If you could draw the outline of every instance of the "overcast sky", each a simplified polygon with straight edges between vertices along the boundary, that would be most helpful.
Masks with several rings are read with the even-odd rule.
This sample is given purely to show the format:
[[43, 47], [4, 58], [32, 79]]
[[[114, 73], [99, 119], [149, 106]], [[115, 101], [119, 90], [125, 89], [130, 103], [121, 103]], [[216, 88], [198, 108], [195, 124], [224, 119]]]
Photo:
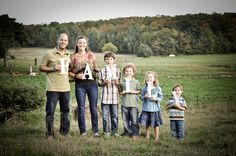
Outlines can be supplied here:
[[16, 21], [25, 24], [23, 25], [33, 24], [37, 24], [48, 23], [56, 21], [60, 23], [66, 22], [80, 22], [90, 20], [102, 20], [121, 17], [140, 16], [144, 17], [145, 16], [168, 15], [172, 16], [179, 15], [202, 13], [206, 13], [210, 14], [214, 12], [218, 13], [231, 12], [236, 13], [236, 0], [0, 0], [0, 15], [4, 14], [8, 14], [12, 18], [16, 18]]

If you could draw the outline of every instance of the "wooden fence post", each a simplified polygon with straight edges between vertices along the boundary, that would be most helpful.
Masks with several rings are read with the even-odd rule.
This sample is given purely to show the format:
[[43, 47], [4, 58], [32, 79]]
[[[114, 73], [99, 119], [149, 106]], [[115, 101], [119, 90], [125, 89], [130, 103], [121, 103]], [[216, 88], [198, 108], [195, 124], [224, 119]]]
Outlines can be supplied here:
[[11, 62], [10, 65], [10, 74], [13, 74], [13, 67]]
[[199, 105], [198, 100], [198, 98], [200, 97], [196, 96], [197, 98], [197, 109]]
[[37, 58], [35, 58], [34, 63], [35, 61], [35, 66], [37, 66]]

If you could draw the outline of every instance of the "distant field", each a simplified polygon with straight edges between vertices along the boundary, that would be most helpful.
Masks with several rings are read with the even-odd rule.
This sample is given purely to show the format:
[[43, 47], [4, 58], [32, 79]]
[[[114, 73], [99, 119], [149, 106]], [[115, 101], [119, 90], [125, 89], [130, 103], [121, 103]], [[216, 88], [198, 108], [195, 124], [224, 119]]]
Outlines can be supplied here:
[[[122, 69], [125, 62], [133, 62], [136, 64], [138, 73], [143, 72], [147, 70], [154, 70], [161, 75], [167, 76], [174, 75], [186, 75], [184, 76], [193, 75], [202, 75], [206, 76], [213, 75], [236, 75], [236, 55], [200, 55], [168, 57], [155, 57], [145, 58], [137, 57], [133, 55], [117, 55], [116, 62]], [[19, 49], [9, 49], [9, 56], [14, 56], [15, 60], [28, 61], [34, 61], [35, 57], [40, 63], [42, 56], [50, 49], [34, 48], [23, 48]], [[103, 57], [103, 53], [95, 53], [100, 66], [104, 65]], [[74, 51], [69, 50], [71, 54]]]
[[[187, 56], [165, 57], [155, 57], [145, 58], [137, 57], [133, 55], [116, 55], [116, 62], [121, 70], [126, 62], [134, 62], [137, 68], [136, 78], [142, 83], [144, 77], [144, 73], [149, 70], [153, 70], [158, 74], [161, 87], [163, 88], [163, 92], [169, 96], [171, 87], [176, 83], [180, 83], [184, 85], [184, 94], [188, 100], [190, 104], [220, 103], [231, 102], [236, 99], [234, 95], [236, 93], [235, 89], [236, 83], [236, 55], [201, 55]], [[29, 70], [29, 66], [33, 64], [33, 69], [38, 72], [38, 66], [40, 63], [42, 56], [50, 49], [34, 48], [23, 48], [19, 49], [10, 49], [9, 55], [14, 57], [14, 60], [9, 60], [13, 67], [13, 71], [23, 73], [27, 73]], [[102, 53], [95, 53], [100, 67], [104, 66], [103, 55]], [[37, 58], [37, 66], [34, 66], [34, 59]], [[71, 49], [69, 53], [73, 53]]]
[[[95, 139], [90, 137], [91, 133], [91, 124], [87, 119], [88, 131], [89, 136], [83, 138], [79, 136], [77, 121], [73, 119], [73, 111], [76, 106], [74, 91], [74, 83], [71, 83], [71, 138], [64, 138], [58, 134], [60, 114], [58, 106], [55, 115], [55, 121], [56, 139], [49, 141], [44, 139], [45, 125], [45, 105], [36, 110], [28, 112], [19, 112], [11, 119], [5, 123], [0, 125], [0, 155], [6, 156], [15, 155], [53, 156], [62, 155], [78, 156], [79, 155], [104, 155], [108, 156], [113, 155], [132, 156], [151, 155], [171, 155], [202, 156], [208, 155], [221, 156], [236, 155], [236, 80], [236, 55], [206, 55], [190, 56], [160, 57], [140, 58], [133, 55], [116, 55], [116, 62], [121, 69], [125, 63], [130, 61], [135, 63], [137, 67], [137, 72], [135, 76], [143, 86], [144, 73], [150, 69], [158, 73], [160, 84], [163, 90], [164, 95], [164, 99], [161, 103], [162, 115], [164, 123], [160, 128], [160, 139], [163, 145], [157, 145], [153, 142], [153, 138], [149, 141], [144, 138], [145, 130], [141, 127], [141, 133], [138, 140], [133, 140], [129, 138], [116, 138], [106, 139], [102, 137]], [[24, 48], [20, 49], [10, 49], [9, 54], [13, 59], [8, 60], [8, 65], [6, 69], [2, 68], [3, 61], [0, 59], [0, 83], [10, 84], [14, 81], [19, 81], [38, 86], [45, 87], [45, 73], [40, 73], [35, 77], [28, 77], [29, 66], [32, 65], [35, 72], [38, 72], [38, 67], [43, 54], [50, 49], [32, 48]], [[188, 108], [186, 112], [185, 126], [186, 134], [184, 142], [175, 141], [170, 137], [168, 115], [165, 106], [168, 99], [171, 93], [171, 88], [175, 83], [179, 83], [183, 85], [184, 89], [183, 95], [187, 102]], [[104, 66], [103, 54], [99, 53], [95, 53], [100, 67]], [[122, 119], [119, 117], [119, 131], [121, 134], [123, 130], [122, 123]], [[102, 127], [101, 118], [99, 118], [99, 132], [102, 136]], [[34, 59], [37, 58], [38, 65], [34, 67]], [[9, 74], [10, 66], [13, 68], [13, 74]], [[139, 110], [141, 111], [141, 100]], [[153, 129], [151, 133], [153, 137]]]

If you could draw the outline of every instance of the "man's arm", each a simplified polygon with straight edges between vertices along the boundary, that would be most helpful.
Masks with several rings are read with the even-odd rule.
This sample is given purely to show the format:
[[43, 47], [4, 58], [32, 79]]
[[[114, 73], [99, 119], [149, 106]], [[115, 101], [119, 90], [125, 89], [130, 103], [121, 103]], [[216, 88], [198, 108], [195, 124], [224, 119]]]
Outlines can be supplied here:
[[49, 67], [46, 65], [40, 65], [39, 70], [39, 71], [44, 72], [52, 72], [59, 71], [61, 67], [60, 65], [56, 65], [55, 67]]

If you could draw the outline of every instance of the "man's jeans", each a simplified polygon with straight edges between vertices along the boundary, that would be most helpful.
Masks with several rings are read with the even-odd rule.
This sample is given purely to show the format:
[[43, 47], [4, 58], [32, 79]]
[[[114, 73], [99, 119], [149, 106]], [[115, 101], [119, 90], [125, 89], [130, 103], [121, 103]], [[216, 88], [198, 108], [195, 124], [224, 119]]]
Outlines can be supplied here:
[[139, 130], [138, 119], [138, 115], [139, 113], [137, 108], [133, 107], [123, 107], [122, 105], [121, 109], [122, 107], [122, 116], [124, 127], [124, 135], [136, 136], [139, 135]]
[[69, 113], [70, 109], [69, 106], [70, 92], [61, 92], [47, 91], [46, 93], [47, 97], [46, 110], [46, 124], [47, 132], [46, 134], [47, 136], [52, 135], [53, 137], [54, 133], [54, 114], [57, 103], [59, 100], [60, 110], [60, 133], [63, 135], [67, 135], [65, 134], [69, 133], [70, 124], [69, 117]]
[[184, 120], [170, 120], [170, 124], [171, 132], [172, 137], [179, 139], [183, 139], [184, 137]]
[[81, 134], [86, 132], [85, 115], [85, 109], [86, 93], [88, 97], [90, 110], [91, 116], [92, 129], [93, 133], [99, 132], [98, 131], [98, 117], [97, 110], [98, 92], [98, 87], [96, 83], [93, 83], [89, 84], [76, 82], [75, 85], [75, 90], [76, 98], [78, 106], [78, 123], [80, 131]]
[[105, 133], [109, 133], [111, 132], [112, 134], [117, 133], [118, 129], [118, 104], [103, 104], [102, 102], [101, 106], [102, 112], [103, 128], [103, 132]]

